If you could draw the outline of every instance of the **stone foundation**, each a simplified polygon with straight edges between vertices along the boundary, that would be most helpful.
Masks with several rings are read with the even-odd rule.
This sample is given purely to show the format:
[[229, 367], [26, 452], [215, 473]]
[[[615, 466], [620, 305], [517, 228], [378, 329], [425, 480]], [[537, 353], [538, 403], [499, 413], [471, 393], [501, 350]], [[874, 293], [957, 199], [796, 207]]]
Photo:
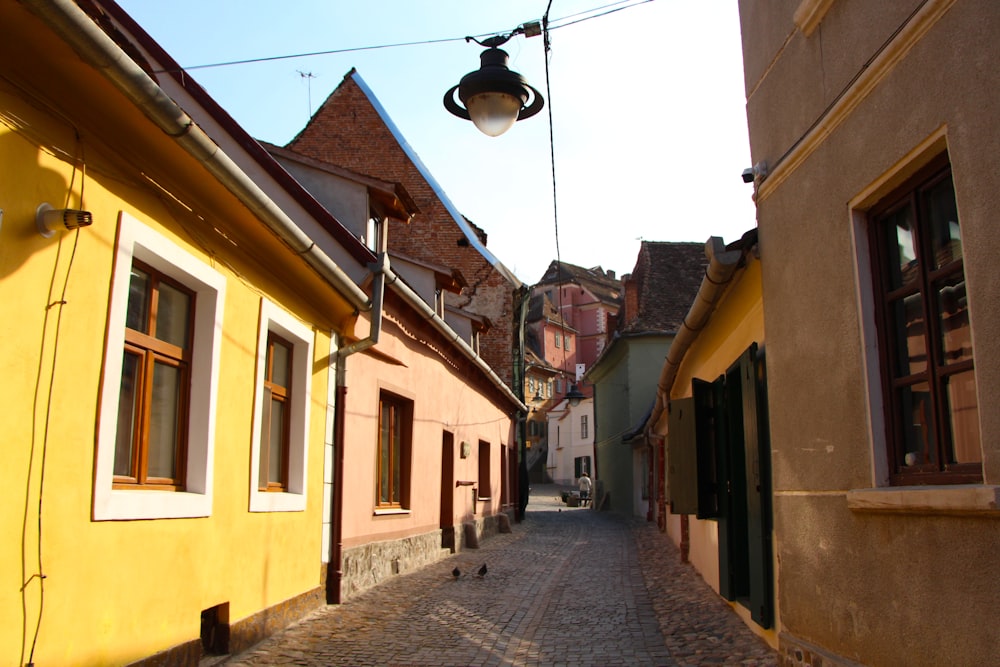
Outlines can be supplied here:
[[[393, 540], [372, 543], [344, 549], [342, 560], [341, 600], [347, 600], [395, 576], [418, 569], [452, 555], [452, 549], [443, 547], [443, 537], [441, 529], [424, 534]], [[478, 543], [503, 531], [505, 525], [509, 531], [510, 517], [505, 514], [476, 518], [455, 527], [453, 540], [455, 544], [454, 551], [463, 551], [478, 548]]]
[[424, 566], [437, 561], [451, 554], [451, 550], [442, 547], [442, 534], [440, 529], [424, 534], [393, 540], [372, 543], [344, 549], [342, 559], [341, 600], [347, 600], [392, 577]]
[[779, 634], [778, 663], [780, 667], [864, 667], [860, 664], [829, 653], [811, 644], [786, 633]]

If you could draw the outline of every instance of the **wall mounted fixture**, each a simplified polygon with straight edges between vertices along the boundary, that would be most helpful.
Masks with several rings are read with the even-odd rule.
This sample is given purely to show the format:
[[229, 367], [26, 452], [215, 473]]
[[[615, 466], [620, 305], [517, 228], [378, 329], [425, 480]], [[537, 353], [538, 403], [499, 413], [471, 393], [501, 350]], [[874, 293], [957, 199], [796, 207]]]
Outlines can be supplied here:
[[37, 232], [46, 239], [52, 237], [57, 230], [73, 230], [89, 226], [93, 223], [92, 212], [72, 209], [56, 209], [47, 203], [42, 203], [37, 207], [35, 216]]
[[[474, 41], [487, 49], [480, 54], [481, 69], [466, 74], [457, 85], [448, 90], [443, 101], [447, 110], [457, 117], [472, 121], [481, 132], [492, 137], [500, 136], [517, 122], [537, 114], [544, 107], [544, 98], [521, 75], [507, 68], [508, 54], [497, 47], [507, 42], [514, 34], [526, 34], [530, 36], [537, 33], [523, 27], [506, 36], [495, 36], [482, 41], [467, 36], [465, 41]], [[456, 90], [461, 106], [455, 99]]]
[[756, 180], [762, 180], [768, 175], [767, 163], [763, 161], [756, 163], [753, 167], [745, 169], [742, 173], [742, 179], [744, 183], [750, 183]]

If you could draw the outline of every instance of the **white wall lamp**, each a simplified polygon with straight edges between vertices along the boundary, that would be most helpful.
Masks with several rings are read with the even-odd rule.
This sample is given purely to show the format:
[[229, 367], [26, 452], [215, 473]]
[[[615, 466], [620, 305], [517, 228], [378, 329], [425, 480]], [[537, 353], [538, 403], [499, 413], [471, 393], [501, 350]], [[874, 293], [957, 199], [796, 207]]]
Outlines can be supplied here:
[[51, 238], [57, 230], [73, 230], [89, 226], [93, 223], [93, 214], [88, 211], [72, 209], [56, 209], [46, 202], [37, 206], [35, 220], [38, 233], [45, 238]]

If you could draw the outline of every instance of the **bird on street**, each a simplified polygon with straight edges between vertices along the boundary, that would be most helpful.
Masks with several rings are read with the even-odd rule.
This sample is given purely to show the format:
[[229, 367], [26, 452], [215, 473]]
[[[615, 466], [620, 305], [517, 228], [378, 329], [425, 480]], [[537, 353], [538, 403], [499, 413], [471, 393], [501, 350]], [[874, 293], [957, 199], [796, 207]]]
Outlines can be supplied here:
[[456, 580], [460, 577], [461, 573], [460, 569], [456, 566], [452, 571], [452, 575]]
[[487, 570], [487, 565], [484, 563], [481, 568], [477, 571], [477, 576], [482, 577], [483, 577], [487, 574], [488, 568]]

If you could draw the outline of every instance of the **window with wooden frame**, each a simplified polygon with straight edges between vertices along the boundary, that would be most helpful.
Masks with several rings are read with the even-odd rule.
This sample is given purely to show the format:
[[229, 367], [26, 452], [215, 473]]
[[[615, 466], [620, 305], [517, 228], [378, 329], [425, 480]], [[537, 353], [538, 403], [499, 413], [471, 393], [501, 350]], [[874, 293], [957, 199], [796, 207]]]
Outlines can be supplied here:
[[412, 429], [412, 402], [383, 390], [380, 395], [378, 420], [379, 426], [379, 435], [376, 478], [376, 507], [384, 509], [407, 509], [409, 504], [410, 464]]
[[290, 426], [290, 415], [293, 345], [272, 332], [268, 332], [264, 359], [263, 388], [260, 415], [260, 444], [258, 489], [262, 491], [275, 492], [284, 492], [288, 487]]
[[588, 415], [581, 415], [580, 420], [580, 435], [581, 439], [589, 439], [589, 430]]
[[479, 440], [478, 453], [478, 497], [483, 500], [491, 498], [491, 446], [489, 442]]
[[950, 165], [944, 155], [876, 205], [868, 214], [873, 265], [875, 314], [878, 333], [881, 376], [885, 408], [886, 445], [890, 484], [896, 485], [970, 483], [982, 482], [982, 457], [970, 322], [964, 273], [962, 241]]
[[309, 325], [300, 321], [273, 302], [265, 298], [261, 299], [257, 349], [250, 484], [250, 512], [305, 511], [306, 504], [309, 416], [311, 399], [313, 330]]
[[216, 402], [219, 380], [219, 362], [224, 324], [226, 277], [173, 241], [123, 211], [120, 215], [111, 276], [95, 451], [92, 519], [97, 520], [138, 520], [210, 516], [212, 511]]
[[179, 283], [142, 262], [134, 261], [131, 267], [126, 316], [124, 345], [113, 470], [115, 488], [183, 490], [185, 481], [192, 330], [195, 295]]

